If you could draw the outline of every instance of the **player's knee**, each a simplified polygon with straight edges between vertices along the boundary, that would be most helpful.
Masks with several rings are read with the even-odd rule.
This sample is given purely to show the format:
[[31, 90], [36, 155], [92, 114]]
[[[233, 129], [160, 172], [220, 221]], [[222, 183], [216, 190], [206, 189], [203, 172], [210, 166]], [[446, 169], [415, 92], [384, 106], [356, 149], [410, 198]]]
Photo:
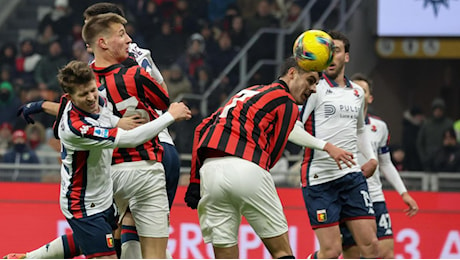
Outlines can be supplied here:
[[321, 250], [321, 258], [331, 259], [335, 259], [339, 257], [341, 255], [342, 251], [341, 247], [332, 247]]

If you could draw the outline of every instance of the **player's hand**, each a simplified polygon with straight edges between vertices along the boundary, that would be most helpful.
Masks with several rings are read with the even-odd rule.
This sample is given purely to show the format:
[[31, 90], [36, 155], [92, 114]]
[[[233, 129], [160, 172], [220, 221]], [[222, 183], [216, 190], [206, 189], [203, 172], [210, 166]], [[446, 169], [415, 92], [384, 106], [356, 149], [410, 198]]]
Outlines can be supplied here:
[[404, 210], [405, 211], [407, 216], [412, 217], [416, 215], [419, 209], [419, 208], [415, 200], [410, 196], [408, 192], [404, 192], [401, 196], [405, 204], [409, 206], [409, 208]]
[[370, 159], [369, 161], [362, 165], [361, 170], [364, 176], [367, 178], [371, 177], [374, 173], [378, 165], [378, 161], [374, 159]]
[[37, 101], [28, 103], [23, 105], [20, 107], [19, 108], [17, 112], [17, 116], [19, 116], [22, 114], [23, 117], [28, 124], [34, 124], [34, 121], [32, 117], [29, 117], [32, 115], [38, 113], [43, 112], [43, 110], [42, 106], [44, 102], [44, 100], [40, 100], [42, 101]]
[[198, 183], [190, 183], [187, 189], [184, 199], [188, 207], [189, 207], [192, 209], [197, 209], [198, 204], [200, 199], [201, 199], [200, 192], [200, 184]]
[[345, 163], [344, 164], [351, 169], [352, 165], [356, 165], [356, 163], [353, 159], [353, 155], [352, 153], [342, 149], [328, 142], [325, 146], [324, 149], [329, 155], [329, 156], [335, 160], [340, 170], [342, 167], [341, 163]]
[[138, 115], [133, 114], [133, 115], [121, 118], [118, 122], [117, 127], [121, 128], [125, 130], [129, 130], [141, 125], [147, 123], [147, 119], [143, 118]]
[[171, 103], [169, 108], [168, 111], [173, 117], [176, 120], [174, 121], [188, 120], [192, 117], [191, 112], [191, 110], [182, 102], [175, 102]]

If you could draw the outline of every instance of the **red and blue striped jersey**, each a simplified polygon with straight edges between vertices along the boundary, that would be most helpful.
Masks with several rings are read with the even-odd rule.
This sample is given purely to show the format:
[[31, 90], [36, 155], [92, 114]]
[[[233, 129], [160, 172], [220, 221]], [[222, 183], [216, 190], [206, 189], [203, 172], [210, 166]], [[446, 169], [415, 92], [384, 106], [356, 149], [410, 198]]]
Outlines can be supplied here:
[[61, 141], [61, 157], [62, 161], [61, 170], [61, 180], [60, 203], [62, 212], [66, 218], [80, 218], [99, 213], [109, 208], [113, 202], [113, 192], [112, 181], [110, 173], [110, 167], [112, 155], [112, 149], [116, 147], [118, 140], [117, 136], [118, 130], [115, 126], [118, 122], [119, 118], [114, 116], [112, 112], [105, 106], [100, 106], [100, 114], [90, 114], [83, 111], [73, 105], [71, 101], [65, 105], [62, 115], [58, 124], [58, 134]]

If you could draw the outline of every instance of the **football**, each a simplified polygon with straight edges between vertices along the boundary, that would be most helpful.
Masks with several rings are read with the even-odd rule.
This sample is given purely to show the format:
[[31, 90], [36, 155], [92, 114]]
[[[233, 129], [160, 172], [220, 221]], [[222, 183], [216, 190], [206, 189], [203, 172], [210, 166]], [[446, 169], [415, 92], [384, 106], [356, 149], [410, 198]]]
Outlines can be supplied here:
[[298, 36], [294, 43], [293, 48], [293, 54], [298, 64], [303, 70], [308, 71], [316, 71], [320, 72], [327, 68], [332, 61], [333, 57], [333, 41], [331, 37], [326, 32], [319, 30], [307, 30]]

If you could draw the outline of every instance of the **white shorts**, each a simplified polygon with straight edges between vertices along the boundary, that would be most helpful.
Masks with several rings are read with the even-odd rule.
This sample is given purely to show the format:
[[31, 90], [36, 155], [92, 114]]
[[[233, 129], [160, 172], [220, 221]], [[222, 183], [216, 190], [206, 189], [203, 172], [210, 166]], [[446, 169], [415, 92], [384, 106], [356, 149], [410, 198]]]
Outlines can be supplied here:
[[125, 215], [128, 205], [135, 222], [137, 231], [139, 236], [160, 238], [169, 237], [169, 210], [164, 169], [162, 164], [154, 161], [140, 161], [138, 162], [128, 162], [116, 165], [112, 165], [112, 175], [115, 201], [121, 216]]
[[254, 163], [237, 157], [222, 157], [206, 159], [200, 169], [201, 183], [201, 199], [198, 206], [199, 219], [204, 241], [220, 247], [230, 247], [236, 245], [238, 241], [238, 232], [242, 214], [260, 238], [269, 238], [281, 235], [288, 231], [288, 227], [281, 203], [275, 188], [274, 182], [270, 173]]

